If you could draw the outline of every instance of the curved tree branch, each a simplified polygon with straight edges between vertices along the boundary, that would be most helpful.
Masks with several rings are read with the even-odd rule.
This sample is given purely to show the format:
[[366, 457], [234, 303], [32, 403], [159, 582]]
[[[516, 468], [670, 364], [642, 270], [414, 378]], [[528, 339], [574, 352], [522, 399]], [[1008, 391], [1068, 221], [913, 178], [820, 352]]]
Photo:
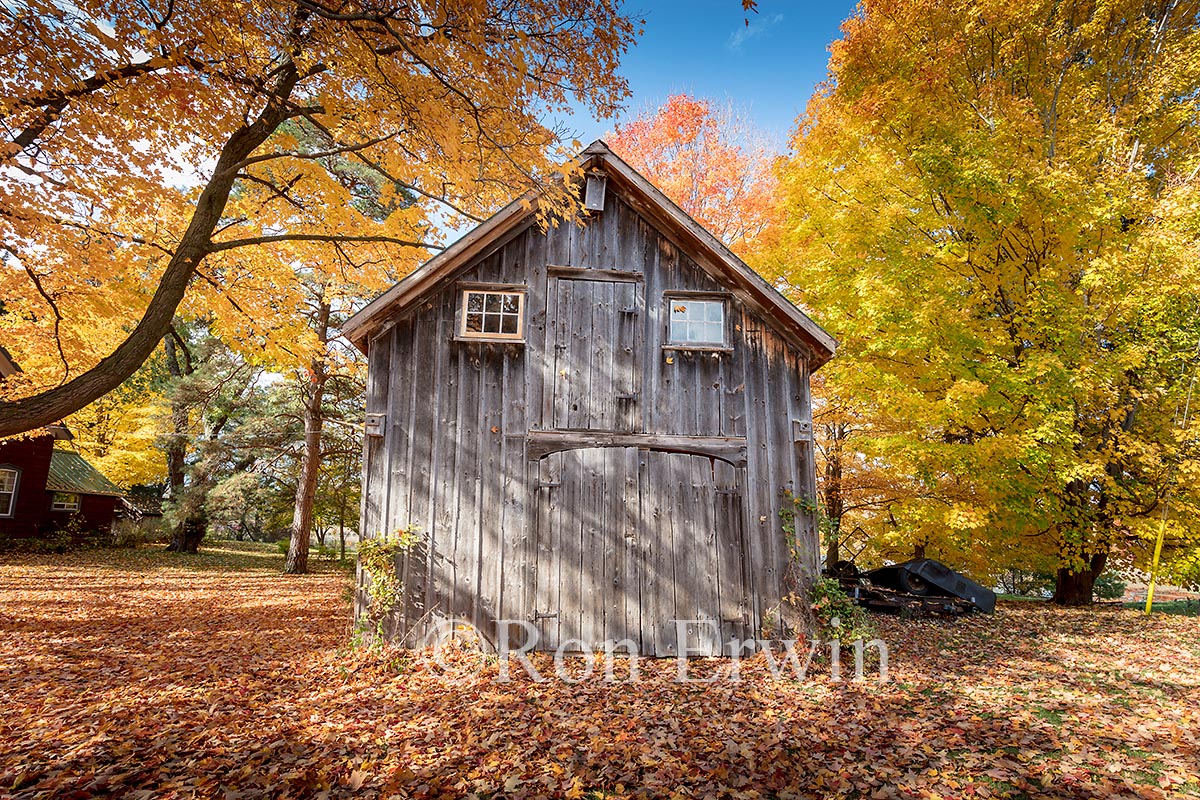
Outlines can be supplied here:
[[337, 243], [357, 242], [366, 243], [370, 242], [389, 243], [432, 250], [442, 250], [440, 246], [424, 242], [407, 240], [381, 235], [346, 235], [289, 233], [267, 235], [210, 243], [207, 248], [209, 254], [249, 246], [292, 241], [307, 241]]
[[143, 364], [170, 329], [176, 311], [199, 264], [210, 251], [213, 232], [220, 221], [238, 174], [237, 165], [268, 139], [278, 126], [291, 115], [287, 100], [298, 80], [297, 70], [292, 66], [280, 74], [266, 105], [254, 122], [235, 131], [223, 147], [209, 182], [201, 193], [188, 226], [166, 268], [141, 320], [116, 350], [93, 367], [65, 384], [24, 399], [0, 403], [0, 437], [33, 430], [56, 422], [116, 388]]
[[42, 109], [10, 140], [16, 147], [10, 154], [26, 149], [59, 117], [73, 99], [85, 96], [104, 89], [114, 83], [175, 67], [183, 62], [185, 53], [191, 46], [186, 44], [172, 53], [100, 72], [69, 87], [52, 89], [41, 94], [18, 99], [13, 105], [10, 114], [0, 116], [0, 122], [15, 112], [27, 109]]

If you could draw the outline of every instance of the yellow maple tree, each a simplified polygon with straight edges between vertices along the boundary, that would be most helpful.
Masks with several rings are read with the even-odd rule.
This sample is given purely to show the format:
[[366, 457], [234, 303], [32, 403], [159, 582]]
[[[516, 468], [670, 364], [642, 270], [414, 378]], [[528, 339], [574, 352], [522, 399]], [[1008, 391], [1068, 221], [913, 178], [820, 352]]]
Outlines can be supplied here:
[[923, 547], [987, 576], [1016, 558], [1056, 571], [1059, 603], [1086, 603], [1111, 554], [1136, 544], [1172, 485], [1181, 489], [1176, 502], [1195, 506], [1194, 448], [1172, 427], [1187, 394], [1200, 327], [1196, 266], [1200, 261], [1200, 125], [1200, 28], [1197, 2], [1044, 2], [865, 0], [832, 49], [831, 78], [802, 117], [779, 182], [785, 223], [773, 270], [841, 342], [840, 365], [826, 368], [840, 398], [852, 398], [870, 423], [854, 446], [863, 463], [887, 466], [907, 490], [864, 519], [888, 549]]

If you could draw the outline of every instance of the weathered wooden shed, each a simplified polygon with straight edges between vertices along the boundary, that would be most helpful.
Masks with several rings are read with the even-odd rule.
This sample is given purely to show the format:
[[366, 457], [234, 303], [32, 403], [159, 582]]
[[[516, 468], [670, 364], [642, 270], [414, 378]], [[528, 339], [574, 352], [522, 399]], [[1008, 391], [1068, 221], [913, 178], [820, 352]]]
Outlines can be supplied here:
[[542, 231], [527, 204], [517, 200], [383, 294], [348, 322], [345, 333], [369, 356], [362, 526], [366, 538], [413, 526], [421, 538], [398, 562], [405, 598], [385, 628], [419, 645], [439, 619], [467, 620], [492, 639], [499, 620], [524, 620], [536, 624], [539, 650], [630, 640], [647, 655], [719, 654], [730, 638], [752, 638], [780, 600], [789, 557], [780, 511], [795, 508], [800, 570], [815, 574], [819, 549], [809, 501], [814, 495], [809, 375], [835, 352], [832, 338], [605, 146], [598, 141], [584, 151], [586, 220]]

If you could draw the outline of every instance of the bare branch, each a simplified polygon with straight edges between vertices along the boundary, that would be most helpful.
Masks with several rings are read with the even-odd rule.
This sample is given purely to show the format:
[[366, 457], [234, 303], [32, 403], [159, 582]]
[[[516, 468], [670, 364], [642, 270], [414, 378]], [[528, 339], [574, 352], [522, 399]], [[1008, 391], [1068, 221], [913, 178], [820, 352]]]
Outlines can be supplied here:
[[[356, 152], [390, 140], [399, 134], [391, 133], [359, 143], [350, 144], [323, 151], [308, 153], [293, 151], [287, 151], [268, 153], [250, 157], [245, 159], [237, 165], [237, 169], [242, 169], [253, 164], [283, 158], [294, 158], [312, 160], [327, 158], [341, 154]], [[304, 113], [311, 113], [306, 109]]]
[[59, 385], [65, 382], [70, 374], [70, 366], [63, 349], [61, 337], [61, 325], [63, 317], [55, 301], [43, 286], [39, 275], [28, 266], [24, 259], [18, 259], [39, 294], [51, 308], [55, 318], [54, 329], [54, 336], [56, 348], [64, 368], [64, 373]]
[[[414, 193], [444, 205], [460, 215], [475, 222], [482, 223], [486, 219], [470, 213], [444, 196], [427, 191], [416, 185], [400, 179], [388, 171], [379, 162], [369, 159], [362, 152], [352, 152], [351, 155], [361, 163], [392, 183]], [[307, 121], [332, 140], [334, 135], [326, 126], [313, 116], [305, 116]]]
[[441, 246], [426, 242], [412, 241], [381, 235], [360, 235], [362, 236], [289, 233], [266, 235], [222, 242], [214, 242], [208, 245], [207, 252], [212, 253], [225, 251], [243, 247], [292, 241], [309, 241], [335, 243], [388, 243], [429, 250], [442, 250]]

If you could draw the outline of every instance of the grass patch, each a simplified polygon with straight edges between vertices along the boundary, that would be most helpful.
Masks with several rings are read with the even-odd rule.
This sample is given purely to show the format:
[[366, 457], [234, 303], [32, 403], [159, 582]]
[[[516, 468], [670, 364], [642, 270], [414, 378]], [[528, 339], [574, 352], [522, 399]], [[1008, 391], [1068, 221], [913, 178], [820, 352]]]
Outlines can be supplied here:
[[[136, 549], [122, 548], [86, 550], [60, 554], [20, 554], [9, 556], [4, 562], [33, 566], [40, 565], [61, 565], [84, 566], [107, 570], [137, 572], [166, 571], [204, 573], [243, 572], [278, 574], [284, 569], [286, 558], [273, 543], [212, 540], [203, 542], [198, 553], [169, 553], [162, 544], [147, 545]], [[315, 547], [309, 557], [309, 572], [319, 574], [353, 572], [353, 561], [341, 562], [316, 557]]]
[[[1164, 602], [1156, 602], [1152, 604], [1152, 612], [1171, 615], [1192, 616], [1200, 616], [1200, 599], [1184, 599]], [[1145, 607], [1145, 602], [1127, 602], [1122, 604], [1124, 608], [1142, 611]]]
[[1057, 727], [1061, 727], [1064, 720], [1064, 716], [1062, 712], [1058, 710], [1046, 708], [1041, 708], [1036, 710], [1036, 716], [1041, 719], [1051, 723]]

